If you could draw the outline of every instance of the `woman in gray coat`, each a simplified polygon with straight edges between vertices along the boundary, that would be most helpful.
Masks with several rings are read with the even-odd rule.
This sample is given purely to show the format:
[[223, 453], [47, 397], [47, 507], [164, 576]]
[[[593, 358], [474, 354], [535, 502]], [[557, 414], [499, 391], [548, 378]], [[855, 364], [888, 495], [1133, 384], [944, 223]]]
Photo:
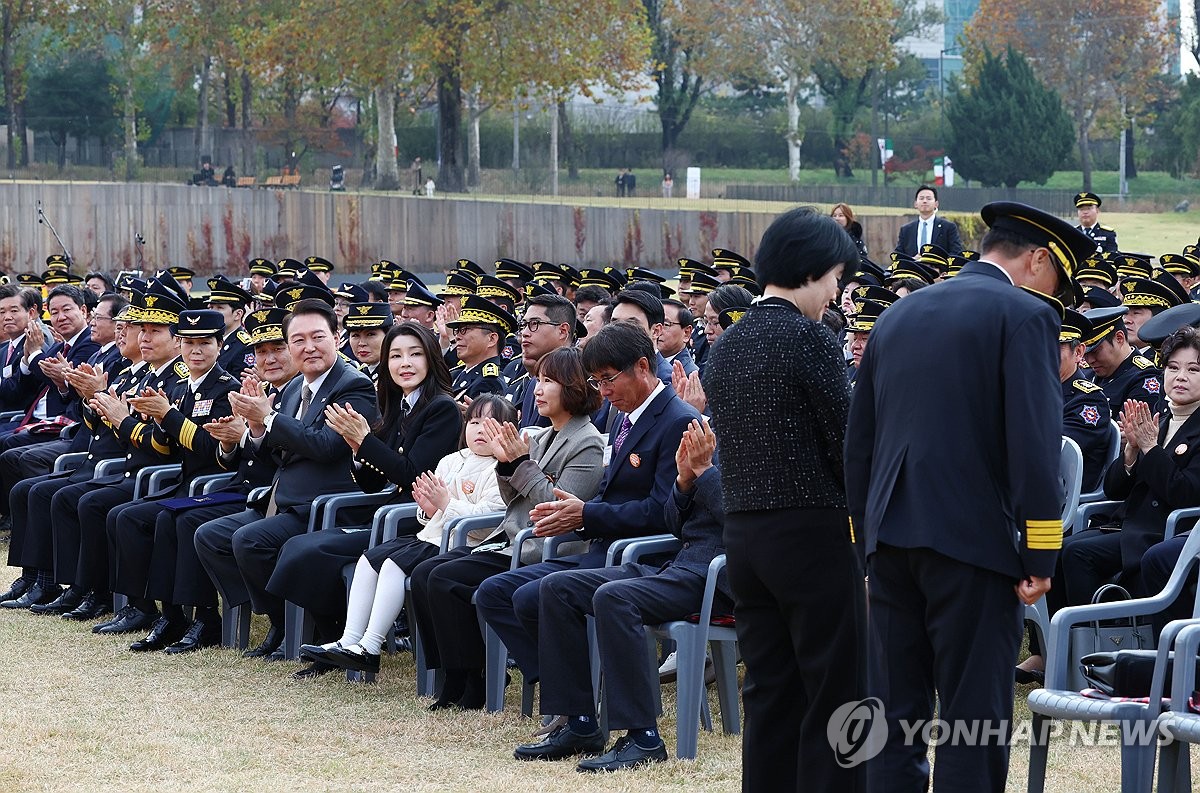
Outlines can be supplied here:
[[[491, 439], [499, 487], [508, 509], [499, 527], [474, 548], [459, 548], [421, 563], [412, 572], [411, 604], [430, 668], [442, 668], [446, 674], [443, 688], [432, 710], [458, 705], [472, 710], [484, 707], [484, 646], [472, 598], [482, 580], [510, 569], [515, 535], [529, 525], [529, 512], [536, 504], [556, 500], [554, 489], [566, 491], [585, 501], [595, 495], [603, 475], [604, 438], [590, 422], [590, 414], [598, 408], [599, 393], [588, 385], [577, 349], [563, 348], [547, 354], [537, 363], [535, 392], [535, 409], [552, 423], [548, 428], [528, 428], [520, 433], [512, 423], [486, 422], [484, 431]], [[521, 548], [523, 563], [540, 560], [541, 539]]]

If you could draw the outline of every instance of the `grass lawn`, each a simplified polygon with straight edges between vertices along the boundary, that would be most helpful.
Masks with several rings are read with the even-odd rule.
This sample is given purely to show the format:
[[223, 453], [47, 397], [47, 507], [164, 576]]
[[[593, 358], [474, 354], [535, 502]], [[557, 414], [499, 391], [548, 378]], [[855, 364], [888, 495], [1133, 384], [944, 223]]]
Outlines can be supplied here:
[[[20, 742], [0, 766], [0, 790], [156, 791], [166, 789], [215, 790], [361, 790], [399, 788], [425, 791], [534, 790], [611, 791], [735, 791], [740, 789], [740, 738], [701, 732], [699, 758], [601, 777], [579, 775], [571, 763], [521, 763], [510, 758], [513, 747], [527, 739], [534, 725], [519, 715], [517, 681], [509, 689], [509, 707], [504, 713], [430, 712], [415, 694], [414, 665], [408, 653], [386, 658], [377, 685], [355, 685], [334, 674], [304, 684], [289, 679], [298, 664], [244, 660], [233, 650], [214, 648], [189, 656], [139, 655], [126, 651], [132, 637], [101, 637], [90, 634], [90, 626], [5, 609], [0, 612], [0, 642], [7, 658], [0, 670], [0, 716]], [[1052, 746], [1048, 791], [1116, 791], [1119, 787], [1118, 752], [1113, 748]], [[1013, 747], [1009, 792], [1025, 789], [1028, 749], [1024, 744]], [[665, 716], [661, 724], [669, 749], [674, 747], [674, 684], [663, 688]], [[1024, 687], [1018, 690], [1018, 718], [1024, 717]], [[253, 640], [258, 642], [265, 627], [256, 620]]]

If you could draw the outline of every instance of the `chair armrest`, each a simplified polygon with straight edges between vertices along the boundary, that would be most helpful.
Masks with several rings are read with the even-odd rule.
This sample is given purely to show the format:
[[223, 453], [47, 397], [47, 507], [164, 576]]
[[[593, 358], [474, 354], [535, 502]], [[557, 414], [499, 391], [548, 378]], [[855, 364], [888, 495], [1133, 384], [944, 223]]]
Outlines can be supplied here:
[[1190, 518], [1200, 517], [1200, 507], [1192, 507], [1173, 510], [1168, 517], [1165, 525], [1164, 536], [1164, 540], [1172, 538], [1176, 532], [1178, 523], [1182, 520]]
[[87, 458], [87, 452], [77, 452], [73, 453], [65, 453], [56, 458], [52, 471], [52, 473], [60, 473], [74, 470], [80, 467]]
[[713, 603], [719, 574], [726, 564], [726, 554], [719, 554], [712, 559], [708, 568], [700, 613], [699, 623], [706, 631], [711, 624]]
[[443, 531], [441, 552], [467, 545], [468, 539], [468, 532], [478, 529], [492, 529], [500, 527], [506, 512], [493, 512], [478, 515], [460, 516], [448, 522]]
[[[682, 541], [672, 535], [657, 535], [648, 537], [615, 542], [609, 550], [609, 558], [606, 566], [617, 564], [631, 563], [639, 561], [641, 557], [659, 553], [676, 553], [682, 548]], [[623, 543], [620, 549], [616, 547], [618, 543]], [[619, 558], [614, 553], [619, 553]]]
[[156, 486], [163, 485], [174, 476], [177, 480], [181, 470], [181, 465], [177, 463], [145, 467], [138, 471], [135, 482], [134, 500], [154, 491]]
[[581, 541], [575, 532], [568, 532], [568, 533], [548, 538], [543, 545], [543, 561], [551, 559], [558, 558], [558, 553], [561, 546], [567, 543]]
[[1070, 533], [1074, 533], [1083, 530], [1087, 526], [1089, 518], [1093, 515], [1102, 513], [1120, 506], [1124, 502], [1116, 501], [1096, 501], [1089, 503], [1081, 503], [1076, 510]]
[[415, 503], [405, 503], [403, 504], [387, 504], [379, 507], [373, 516], [371, 534], [368, 547], [374, 547], [397, 537], [399, 523], [403, 520], [415, 518], [418, 508]]
[[235, 477], [235, 473], [231, 472], [229, 473], [213, 474], [196, 477], [190, 483], [189, 495], [194, 497], [210, 493], [216, 488], [232, 481]]
[[[528, 527], [517, 533], [512, 546], [513, 551], [512, 560], [510, 564], [510, 569], [515, 569], [520, 566], [520, 561], [522, 554], [523, 546], [526, 541], [536, 539], [533, 527]], [[543, 544], [543, 549], [549, 544], [550, 540]], [[545, 551], [543, 550], [543, 559], [545, 559]]]
[[250, 493], [247, 496], [247, 503], [263, 497], [270, 491], [270, 485], [266, 486], [262, 486], [252, 489]]
[[[1045, 687], [1049, 690], [1063, 690], [1067, 679], [1071, 628], [1077, 625], [1099, 621], [1150, 615], [1160, 611], [1174, 601], [1176, 594], [1169, 587], [1155, 596], [1108, 603], [1089, 604], [1062, 608], [1051, 618]], [[1165, 628], [1159, 639], [1160, 647], [1169, 646], [1172, 635]]]
[[317, 525], [318, 501], [321, 515], [319, 526], [321, 530], [332, 529], [336, 523], [336, 515], [339, 510], [354, 506], [384, 506], [396, 492], [395, 485], [390, 485], [378, 493], [360, 493], [328, 494], [313, 501], [313, 514], [310, 518], [310, 527]]
[[4, 411], [0, 413], [0, 422], [9, 421], [22, 418], [24, 415], [24, 411]]
[[97, 464], [93, 473], [93, 478], [96, 479], [115, 474], [120, 472], [126, 461], [125, 458], [110, 458], [101, 460]]
[[1175, 639], [1174, 650], [1174, 665], [1169, 710], [1180, 712], [1189, 712], [1188, 701], [1191, 694], [1196, 688], [1196, 673], [1197, 657], [1200, 652], [1200, 619], [1173, 621], [1171, 625], [1183, 623]]

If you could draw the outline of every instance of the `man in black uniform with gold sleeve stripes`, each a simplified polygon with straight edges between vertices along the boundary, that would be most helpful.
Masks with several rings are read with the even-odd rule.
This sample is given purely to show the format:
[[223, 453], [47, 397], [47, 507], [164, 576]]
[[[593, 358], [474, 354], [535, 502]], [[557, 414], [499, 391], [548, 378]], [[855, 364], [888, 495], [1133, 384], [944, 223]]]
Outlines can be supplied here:
[[505, 394], [506, 383], [501, 371], [505, 361], [499, 352], [504, 340], [517, 329], [514, 316], [486, 299], [472, 295], [464, 298], [458, 318], [447, 323], [453, 331], [456, 353], [460, 363], [451, 370], [453, 395], [455, 399], [473, 399], [484, 393]]
[[[868, 763], [869, 788], [919, 792], [929, 787], [927, 747], [919, 734], [906, 736], [901, 724], [931, 723], [936, 698], [940, 718], [954, 731], [988, 722], [991, 740], [939, 744], [935, 789], [1003, 792], [1008, 772], [1008, 730], [1013, 714], [1013, 672], [1022, 638], [1023, 604], [1033, 604], [1048, 590], [1062, 536], [1059, 468], [1062, 404], [1057, 342], [1062, 314], [1013, 284], [1057, 295], [1070, 295], [1072, 273], [1095, 248], [1091, 240], [1058, 218], [1022, 204], [997, 201], [980, 212], [989, 229], [982, 241], [980, 261], [967, 263], [956, 277], [914, 292], [891, 306], [875, 324], [856, 382], [846, 438], [847, 499], [854, 530], [866, 538], [871, 646], [868, 689], [882, 704], [888, 730], [882, 752]], [[911, 356], [927, 342], [930, 327], [941, 329], [939, 356]], [[944, 378], [946, 362], [951, 360], [957, 376]], [[930, 477], [931, 466], [952, 476]]]

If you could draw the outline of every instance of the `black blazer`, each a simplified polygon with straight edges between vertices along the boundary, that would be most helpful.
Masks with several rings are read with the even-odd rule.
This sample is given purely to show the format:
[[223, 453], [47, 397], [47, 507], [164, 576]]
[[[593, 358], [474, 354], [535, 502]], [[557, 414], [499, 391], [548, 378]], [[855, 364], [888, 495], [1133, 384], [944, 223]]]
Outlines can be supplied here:
[[441, 459], [457, 450], [463, 424], [461, 412], [453, 398], [443, 394], [436, 397], [421, 411], [367, 436], [362, 443], [354, 459], [359, 465], [352, 470], [353, 477], [364, 492], [377, 492], [390, 483], [397, 485], [399, 492], [396, 500], [412, 501], [411, 490], [413, 481], [422, 473], [434, 471]]
[[[846, 493], [854, 527], [865, 535], [868, 556], [882, 543], [898, 548], [928, 548], [964, 563], [1018, 579], [1052, 576], [1062, 536], [1062, 488], [1059, 476], [1063, 414], [1058, 345], [1059, 319], [1044, 302], [1014, 286], [997, 266], [984, 262], [969, 262], [954, 279], [919, 290], [893, 305], [876, 324], [857, 376], [846, 435]], [[939, 350], [936, 356], [913, 354], [927, 344], [930, 327], [939, 327]]]
[[[963, 248], [958, 227], [954, 222], [945, 219], [939, 214], [935, 215], [932, 232], [928, 243], [938, 245], [949, 253], [955, 255], [961, 254]], [[919, 218], [901, 226], [895, 250], [914, 258], [919, 254], [918, 237], [918, 227], [920, 222]]]
[[[58, 390], [42, 372], [39, 363], [44, 358], [58, 356], [65, 344], [60, 342], [34, 356], [30, 362], [28, 375], [20, 373], [19, 364], [14, 376], [18, 378], [17, 385], [23, 405], [18, 406], [26, 411], [44, 387], [49, 386], [47, 394], [47, 416], [52, 417], [64, 415], [76, 420], [81, 418], [81, 408], [79, 398], [73, 387], [68, 386], [66, 394], [61, 394]], [[99, 345], [91, 340], [90, 328], [86, 326], [67, 355], [67, 360], [75, 367], [87, 362], [99, 349]]]
[[[713, 558], [726, 552], [723, 544], [724, 512], [719, 468], [715, 465], [698, 478], [691, 493], [684, 494], [675, 485], [665, 507], [665, 517], [668, 530], [683, 541], [683, 546], [669, 565], [689, 570], [704, 579], [707, 575], [708, 567]], [[723, 570], [718, 579], [718, 590], [727, 597], [733, 598]]]
[[325, 423], [325, 407], [329, 402], [348, 403], [370, 423], [376, 419], [376, 396], [370, 380], [345, 362], [338, 355], [327, 378], [313, 398], [303, 421], [294, 418], [300, 408], [304, 379], [302, 374], [295, 377], [282, 390], [279, 410], [263, 443], [273, 451], [279, 464], [276, 476], [275, 501], [279, 510], [290, 509], [306, 518], [314, 496], [357, 490], [357, 486], [351, 475], [351, 452], [343, 438]]
[[[1165, 448], [1160, 445], [1138, 456], [1129, 474], [1125, 472], [1123, 455], [1113, 461], [1105, 472], [1104, 489], [1106, 498], [1123, 501], [1121, 524], [1121, 545], [1123, 577], [1136, 574], [1145, 551], [1163, 538], [1166, 520], [1172, 510], [1200, 505], [1200, 410], [1186, 420]], [[1161, 445], [1169, 425], [1169, 415], [1161, 423], [1158, 439]]]

